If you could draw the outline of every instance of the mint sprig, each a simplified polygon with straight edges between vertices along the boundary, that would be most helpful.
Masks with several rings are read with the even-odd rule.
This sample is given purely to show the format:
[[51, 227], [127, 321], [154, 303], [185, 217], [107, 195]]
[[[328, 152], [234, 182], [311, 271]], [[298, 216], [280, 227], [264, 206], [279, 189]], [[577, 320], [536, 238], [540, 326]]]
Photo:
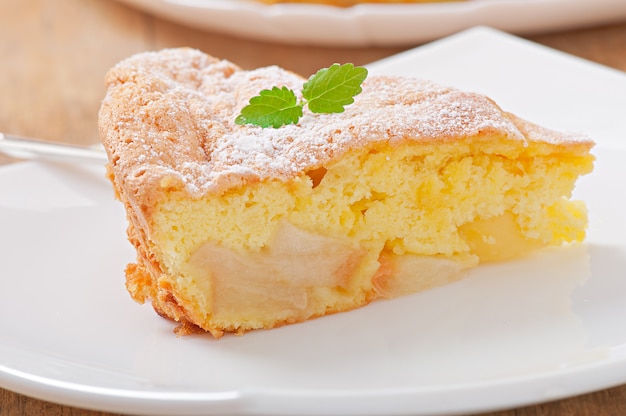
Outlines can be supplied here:
[[284, 125], [297, 123], [302, 116], [305, 104], [312, 113], [340, 113], [344, 111], [346, 106], [354, 102], [354, 97], [362, 91], [361, 85], [368, 73], [365, 67], [355, 67], [352, 63], [342, 65], [334, 64], [328, 68], [321, 69], [304, 83], [302, 91], [303, 99], [299, 101], [294, 91], [284, 86], [262, 90], [258, 95], [251, 98], [248, 105], [244, 107], [236, 118], [235, 123], [240, 125], [249, 124], [264, 127], [278, 128]]
[[242, 109], [241, 114], [234, 120], [238, 124], [252, 124], [264, 127], [272, 127], [277, 128], [283, 125], [296, 123], [303, 114], [303, 106], [297, 102], [297, 98], [294, 91], [284, 86], [282, 88], [274, 87], [271, 89], [262, 90], [259, 95], [251, 98], [248, 105]]

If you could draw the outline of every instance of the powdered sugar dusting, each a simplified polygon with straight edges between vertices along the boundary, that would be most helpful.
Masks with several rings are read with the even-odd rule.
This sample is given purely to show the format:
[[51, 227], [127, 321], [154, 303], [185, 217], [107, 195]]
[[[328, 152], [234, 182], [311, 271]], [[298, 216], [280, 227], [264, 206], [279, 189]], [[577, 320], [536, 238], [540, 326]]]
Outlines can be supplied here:
[[103, 139], [116, 168], [127, 173], [158, 171], [160, 176], [177, 177], [191, 194], [198, 196], [211, 191], [221, 191], [247, 182], [273, 178], [286, 180], [303, 171], [323, 165], [350, 149], [382, 142], [392, 144], [406, 141], [429, 142], [453, 141], [491, 131], [524, 144], [529, 136], [551, 142], [588, 140], [578, 136], [565, 136], [523, 123], [504, 112], [488, 98], [417, 79], [394, 77], [369, 77], [363, 84], [363, 92], [341, 114], [312, 114], [306, 110], [298, 124], [284, 126], [278, 129], [236, 125], [234, 121], [241, 108], [261, 90], [284, 85], [299, 93], [304, 79], [275, 66], [244, 72], [231, 63], [213, 58], [192, 49], [172, 49], [159, 52], [145, 53], [132, 57], [113, 68], [108, 77], [109, 90], [101, 111], [101, 127]]

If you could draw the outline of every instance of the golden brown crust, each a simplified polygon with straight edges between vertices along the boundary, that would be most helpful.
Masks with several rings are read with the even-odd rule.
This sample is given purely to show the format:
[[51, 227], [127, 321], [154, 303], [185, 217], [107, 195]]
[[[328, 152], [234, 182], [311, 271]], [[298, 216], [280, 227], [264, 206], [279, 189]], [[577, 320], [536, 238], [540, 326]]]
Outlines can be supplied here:
[[[444, 142], [492, 132], [503, 135], [512, 142], [543, 140], [542, 136], [533, 137], [533, 129], [521, 127], [530, 125], [504, 112], [489, 99], [481, 95], [463, 92], [429, 82], [410, 78], [371, 76], [363, 83], [363, 91], [342, 114], [313, 114], [306, 112], [299, 124], [273, 129], [236, 125], [233, 120], [243, 106], [262, 89], [285, 85], [299, 91], [303, 82], [302, 77], [276, 67], [245, 71], [233, 64], [190, 49], [173, 49], [136, 55], [115, 66], [107, 75], [108, 90], [99, 115], [100, 134], [109, 156], [118, 188], [123, 188], [133, 209], [146, 217], [162, 192], [185, 191], [197, 198], [207, 193], [221, 193], [228, 189], [270, 178], [286, 181], [303, 171], [314, 169], [354, 148], [379, 143], [399, 144], [405, 141]], [[554, 133], [550, 137], [563, 144], [578, 144], [590, 149], [592, 142], [585, 138]]]

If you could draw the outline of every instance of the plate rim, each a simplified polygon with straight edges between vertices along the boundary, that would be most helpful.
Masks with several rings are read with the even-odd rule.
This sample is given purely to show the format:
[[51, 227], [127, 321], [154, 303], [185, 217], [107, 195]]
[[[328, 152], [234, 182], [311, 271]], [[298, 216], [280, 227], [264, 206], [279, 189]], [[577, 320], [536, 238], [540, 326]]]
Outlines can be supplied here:
[[[248, 0], [117, 0], [123, 3], [171, 21], [198, 29], [270, 42], [341, 47], [386, 46], [410, 46], [440, 38], [471, 27], [482, 25], [520, 35], [567, 29], [622, 20], [626, 15], [626, 3], [616, 0], [538, 0], [530, 3], [526, 0], [468, 0], [463, 2], [415, 4], [361, 4], [347, 8], [315, 4], [283, 4], [267, 5]], [[289, 20], [298, 19], [296, 25]], [[389, 30], [387, 26], [400, 29]]]

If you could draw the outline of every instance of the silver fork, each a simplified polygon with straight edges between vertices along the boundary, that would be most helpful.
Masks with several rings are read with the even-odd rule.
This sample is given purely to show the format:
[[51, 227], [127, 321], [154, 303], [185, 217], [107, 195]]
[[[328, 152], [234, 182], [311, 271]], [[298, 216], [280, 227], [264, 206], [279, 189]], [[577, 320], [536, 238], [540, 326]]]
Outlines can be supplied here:
[[16, 136], [4, 134], [0, 132], [0, 153], [18, 159], [28, 159], [45, 160], [61, 162], [74, 162], [93, 163], [103, 165], [107, 162], [107, 156], [103, 149], [96, 147], [92, 147], [49, 142], [36, 139]]

